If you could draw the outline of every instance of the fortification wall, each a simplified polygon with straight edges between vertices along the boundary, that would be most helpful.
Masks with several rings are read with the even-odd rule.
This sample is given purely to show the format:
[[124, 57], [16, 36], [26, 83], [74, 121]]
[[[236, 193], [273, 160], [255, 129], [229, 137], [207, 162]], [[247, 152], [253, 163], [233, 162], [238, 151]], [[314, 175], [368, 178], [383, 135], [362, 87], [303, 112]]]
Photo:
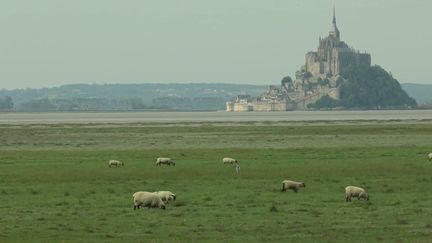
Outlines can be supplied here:
[[233, 112], [234, 110], [234, 103], [229, 101], [230, 102], [226, 102], [226, 111], [229, 112]]
[[287, 104], [285, 101], [275, 102], [266, 102], [254, 101], [256, 102], [252, 102], [253, 111], [267, 112], [272, 111], [286, 111], [287, 109]]
[[235, 112], [241, 112], [252, 111], [252, 106], [248, 103], [234, 103], [233, 110]]

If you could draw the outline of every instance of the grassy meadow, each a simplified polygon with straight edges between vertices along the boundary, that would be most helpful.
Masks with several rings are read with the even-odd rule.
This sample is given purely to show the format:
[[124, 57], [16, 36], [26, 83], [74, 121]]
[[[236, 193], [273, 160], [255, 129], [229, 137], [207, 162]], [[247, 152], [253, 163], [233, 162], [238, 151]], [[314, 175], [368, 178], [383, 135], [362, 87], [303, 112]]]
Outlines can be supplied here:
[[[0, 125], [0, 242], [266, 242], [425, 242], [432, 240], [432, 163], [427, 160], [426, 154], [432, 151], [432, 121], [403, 121], [353, 121], [346, 122], [189, 123], [169, 124], [68, 124], [46, 125]], [[148, 209], [133, 210], [132, 193], [142, 191], [169, 190], [177, 194], [177, 200], [169, 203], [166, 210]], [[370, 196], [370, 202], [354, 199], [351, 203], [345, 202], [344, 188], [348, 185], [357, 185], [365, 188]], [[298, 192], [280, 192], [280, 184], [285, 178], [305, 182], [307, 186]], [[233, 165], [222, 165], [222, 157], [234, 157], [240, 161], [241, 171], [237, 176]], [[172, 157], [176, 162], [176, 166], [154, 166], [155, 157]], [[107, 168], [108, 159], [118, 159], [126, 164], [120, 168]]]

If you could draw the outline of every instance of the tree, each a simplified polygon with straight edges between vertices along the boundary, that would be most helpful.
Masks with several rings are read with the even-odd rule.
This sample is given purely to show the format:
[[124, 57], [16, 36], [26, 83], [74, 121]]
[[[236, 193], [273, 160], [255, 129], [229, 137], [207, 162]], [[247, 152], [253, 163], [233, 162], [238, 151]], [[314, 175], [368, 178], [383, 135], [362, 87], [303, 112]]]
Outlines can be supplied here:
[[314, 108], [318, 109], [327, 108], [333, 108], [338, 106], [338, 100], [334, 99], [327, 95], [323, 96], [313, 104], [309, 104], [308, 107], [309, 108]]
[[147, 108], [143, 103], [141, 99], [137, 98], [130, 98], [129, 101], [131, 108], [132, 109], [134, 110], [145, 109]]
[[379, 66], [366, 67], [354, 67], [352, 66], [345, 68], [341, 74], [347, 81], [341, 84], [340, 97], [340, 105], [341, 105], [347, 108], [369, 108], [373, 109], [386, 108], [401, 108], [409, 106], [413, 107], [417, 106], [416, 102], [413, 98], [409, 97], [405, 91], [401, 87], [398, 81], [392, 77], [389, 73]]
[[0, 110], [3, 111], [9, 111], [13, 110], [14, 105], [11, 97], [10, 96], [6, 96], [4, 97], [0, 97]]
[[325, 79], [318, 78], [317, 83], [320, 85], [324, 86], [325, 85], [329, 85], [330, 82], [329, 79], [325, 78]]
[[284, 86], [287, 84], [291, 84], [292, 82], [292, 78], [289, 76], [284, 77], [281, 81], [281, 85]]
[[51, 101], [47, 98], [43, 98], [45, 99], [41, 99], [29, 101], [21, 104], [21, 105], [20, 109], [26, 111], [52, 111], [57, 110], [57, 106], [51, 103]]

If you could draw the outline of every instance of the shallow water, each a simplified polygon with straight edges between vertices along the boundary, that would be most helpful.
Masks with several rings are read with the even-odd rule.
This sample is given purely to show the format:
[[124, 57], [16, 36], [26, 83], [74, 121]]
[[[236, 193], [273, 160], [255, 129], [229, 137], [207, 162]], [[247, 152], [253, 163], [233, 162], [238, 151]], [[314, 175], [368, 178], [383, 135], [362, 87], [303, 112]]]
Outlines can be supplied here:
[[156, 123], [179, 122], [251, 122], [256, 121], [260, 122], [265, 121], [275, 122], [282, 121], [338, 121], [361, 120], [428, 120], [432, 119], [432, 110], [374, 110], [370, 111], [301, 111], [279, 112], [200, 112], [69, 112], [47, 113], [0, 113], [0, 124], [38, 124], [73, 123], [136, 123], [140, 122]]

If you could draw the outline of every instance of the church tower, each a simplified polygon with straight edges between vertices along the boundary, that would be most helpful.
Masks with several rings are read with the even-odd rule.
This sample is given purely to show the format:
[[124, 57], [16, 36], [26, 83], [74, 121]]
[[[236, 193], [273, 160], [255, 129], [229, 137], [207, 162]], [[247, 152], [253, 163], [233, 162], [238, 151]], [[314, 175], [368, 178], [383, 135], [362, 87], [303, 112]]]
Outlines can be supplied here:
[[338, 40], [340, 40], [340, 33], [338, 29], [336, 24], [335, 7], [333, 7], [333, 19], [331, 28], [329, 32], [329, 36], [333, 36], [334, 37]]
[[334, 76], [340, 74], [346, 67], [353, 66], [370, 66], [371, 60], [370, 54], [364, 53], [360, 53], [347, 45], [345, 42], [340, 40], [340, 33], [337, 27], [336, 20], [335, 7], [333, 7], [333, 16], [331, 28], [330, 27], [329, 35], [323, 38], [319, 37], [319, 45], [316, 52], [308, 52], [305, 56], [305, 70], [311, 73], [313, 77], [317, 77], [324, 78]]

